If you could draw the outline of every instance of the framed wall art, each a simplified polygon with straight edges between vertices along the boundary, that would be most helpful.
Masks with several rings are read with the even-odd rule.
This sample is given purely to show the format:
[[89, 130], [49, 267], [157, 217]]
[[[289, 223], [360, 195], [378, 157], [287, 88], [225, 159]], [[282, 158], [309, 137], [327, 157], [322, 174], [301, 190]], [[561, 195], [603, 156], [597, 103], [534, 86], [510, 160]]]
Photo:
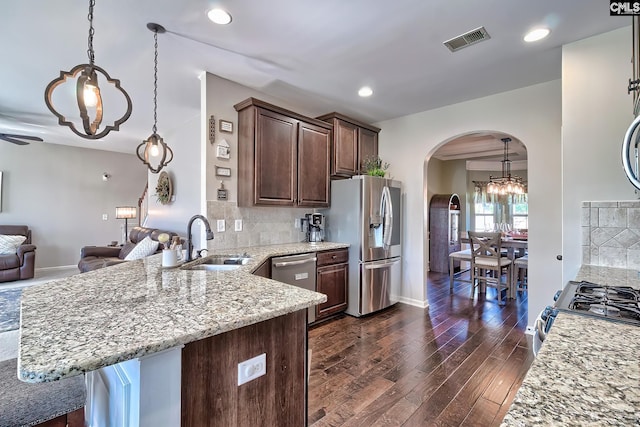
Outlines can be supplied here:
[[233, 122], [224, 120], [219, 120], [219, 128], [220, 132], [231, 133], [233, 133]]

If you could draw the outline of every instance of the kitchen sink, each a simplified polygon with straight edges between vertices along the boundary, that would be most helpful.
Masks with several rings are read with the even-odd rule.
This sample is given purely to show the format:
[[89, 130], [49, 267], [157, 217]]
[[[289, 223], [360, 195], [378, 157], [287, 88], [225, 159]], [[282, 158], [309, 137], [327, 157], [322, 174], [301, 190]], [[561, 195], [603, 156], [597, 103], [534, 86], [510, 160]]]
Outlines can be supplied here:
[[228, 271], [237, 269], [249, 262], [250, 256], [246, 254], [242, 254], [238, 255], [214, 255], [206, 257], [202, 260], [198, 260], [199, 262], [193, 265], [184, 267], [185, 269], [194, 270], [223, 271]]

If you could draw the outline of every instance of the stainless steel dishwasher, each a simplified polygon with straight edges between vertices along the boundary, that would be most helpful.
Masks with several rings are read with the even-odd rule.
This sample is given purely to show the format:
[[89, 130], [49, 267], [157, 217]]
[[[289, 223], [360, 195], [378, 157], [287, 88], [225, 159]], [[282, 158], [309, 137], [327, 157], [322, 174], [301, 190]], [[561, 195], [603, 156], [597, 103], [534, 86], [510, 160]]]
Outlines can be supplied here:
[[[292, 255], [272, 258], [272, 279], [309, 290], [316, 291], [316, 258], [315, 253], [306, 253], [304, 254]], [[308, 308], [308, 323], [315, 321], [315, 307]]]

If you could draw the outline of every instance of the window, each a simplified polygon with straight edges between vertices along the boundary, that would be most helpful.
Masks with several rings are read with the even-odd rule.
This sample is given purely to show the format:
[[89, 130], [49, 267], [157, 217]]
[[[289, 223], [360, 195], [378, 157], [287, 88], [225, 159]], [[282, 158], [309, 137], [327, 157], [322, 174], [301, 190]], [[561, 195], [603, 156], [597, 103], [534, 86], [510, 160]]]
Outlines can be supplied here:
[[528, 229], [528, 203], [513, 203], [512, 206], [513, 230], [519, 230]]
[[475, 224], [474, 231], [493, 231], [495, 222], [494, 221], [494, 203], [475, 203], [475, 209], [474, 216]]

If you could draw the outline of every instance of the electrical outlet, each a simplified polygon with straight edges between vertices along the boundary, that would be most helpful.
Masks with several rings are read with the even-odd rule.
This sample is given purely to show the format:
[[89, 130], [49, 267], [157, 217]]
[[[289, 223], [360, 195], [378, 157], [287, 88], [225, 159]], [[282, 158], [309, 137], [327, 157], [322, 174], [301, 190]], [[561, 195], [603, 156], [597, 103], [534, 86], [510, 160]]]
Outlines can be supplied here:
[[300, 229], [300, 219], [296, 218], [294, 220], [294, 228], [296, 229]]
[[246, 361], [238, 363], [238, 386], [239, 386], [255, 379], [266, 374], [266, 352]]
[[224, 219], [220, 219], [218, 220], [217, 221], [217, 232], [224, 232], [225, 230], [225, 221]]
[[235, 221], [234, 230], [237, 232], [242, 231], [243, 226], [242, 219], [236, 219]]
[[107, 221], [108, 219], [108, 214], [102, 214], [102, 219], [103, 221]]

